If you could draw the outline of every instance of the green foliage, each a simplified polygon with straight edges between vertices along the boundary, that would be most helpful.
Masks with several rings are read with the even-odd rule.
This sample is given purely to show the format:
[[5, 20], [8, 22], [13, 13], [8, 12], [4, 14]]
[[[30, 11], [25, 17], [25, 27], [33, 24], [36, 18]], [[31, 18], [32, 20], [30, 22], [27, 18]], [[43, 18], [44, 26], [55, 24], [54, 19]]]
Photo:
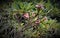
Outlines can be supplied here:
[[18, 10], [19, 10], [19, 9], [24, 11], [28, 11], [34, 8], [34, 5], [31, 3], [24, 2], [20, 2], [16, 3], [16, 2], [12, 4], [12, 8], [14, 8]]
[[[49, 0], [46, 4], [45, 2], [39, 2], [44, 5], [44, 9], [41, 9], [39, 10], [39, 13], [37, 8], [35, 8], [35, 6], [36, 4], [33, 4], [33, 3], [28, 3], [28, 2], [17, 2], [17, 3], [15, 2], [15, 3], [14, 2], [12, 6], [13, 6], [14, 9], [13, 10], [15, 9], [17, 10], [15, 14], [17, 14], [17, 12], [22, 15], [21, 16], [23, 16], [24, 13], [28, 13], [30, 17], [28, 19], [22, 19], [20, 20], [18, 27], [17, 27], [18, 29], [17, 30], [20, 28], [23, 28], [22, 30], [23, 30], [23, 35], [25, 35], [25, 38], [30, 37], [31, 38], [31, 37], [34, 37], [34, 38], [39, 38], [39, 37], [42, 37], [45, 34], [46, 35], [50, 34], [48, 32], [50, 29], [52, 29], [52, 28], [55, 29], [55, 30], [59, 28], [57, 28], [59, 25], [56, 20], [52, 20], [49, 16], [47, 16], [50, 13], [51, 14], [53, 12], [55, 15], [56, 13], [54, 13], [55, 11], [54, 11], [56, 9], [56, 11], [58, 11], [58, 9], [55, 8], [53, 8], [53, 5], [52, 4], [50, 4]], [[40, 23], [39, 24], [35, 24], [35, 21], [38, 19], [40, 20]], [[37, 15], [38, 16], [32, 17], [32, 14], [34, 12], [35, 14], [39, 14]], [[54, 34], [56, 32], [54, 31], [54, 33], [51, 33]], [[21, 12], [21, 10], [25, 12]], [[22, 22], [22, 20], [25, 20]], [[50, 32], [52, 32], [52, 30]], [[45, 16], [46, 16], [46, 19]], [[17, 19], [14, 19], [17, 20]], [[13, 14], [14, 15], [14, 13]], [[54, 9], [54, 10], [53, 9]], [[21, 13], [22, 13], [22, 14]], [[20, 17], [21, 18], [21, 17]], [[19, 21], [19, 20], [18, 20]], [[40, 35], [39, 35], [40, 34]]]
[[[50, 0], [46, 0], [48, 1], [46, 2], [42, 0], [40, 1], [34, 0], [36, 1], [31, 0], [29, 3], [28, 0], [23, 0], [25, 1], [19, 0], [15, 0], [12, 4], [10, 9], [7, 9], [8, 13], [9, 11], [8, 17], [5, 17], [6, 15], [5, 16], [6, 12], [0, 13], [2, 15], [1, 18], [2, 18], [1, 21], [2, 21], [1, 24], [2, 27], [0, 28], [3, 29], [1, 28], [5, 29], [8, 25], [10, 27], [6, 28], [9, 30], [6, 31], [11, 30], [9, 29], [8, 28], [12, 28], [12, 29], [14, 33], [16, 32], [16, 36], [13, 37], [29, 38], [41, 38], [39, 37], [43, 38], [44, 37], [45, 38], [51, 36], [51, 38], [53, 34], [54, 36], [55, 32], [57, 32], [56, 28], [57, 29], [60, 29], [60, 25], [59, 27], [60, 23], [58, 23], [56, 19], [52, 19], [49, 17], [53, 16], [57, 16], [60, 17], [60, 11], [59, 13], [60, 9], [57, 8], [53, 6], [50, 2]], [[5, 26], [5, 24], [9, 24], [4, 28], [3, 27]], [[0, 31], [4, 32], [2, 30]], [[37, 4], [37, 8], [36, 6]], [[7, 32], [9, 33], [11, 32]], [[41, 7], [41, 5], [42, 5], [42, 6]], [[43, 7], [43, 8], [42, 9], [42, 7]], [[8, 18], [8, 19], [7, 20], [7, 18]], [[9, 23], [6, 23], [7, 22]], [[15, 30], [13, 30], [13, 29], [14, 29]], [[8, 34], [8, 35], [9, 35], [10, 34]], [[15, 31], [15, 32], [14, 32], [14, 31]]]

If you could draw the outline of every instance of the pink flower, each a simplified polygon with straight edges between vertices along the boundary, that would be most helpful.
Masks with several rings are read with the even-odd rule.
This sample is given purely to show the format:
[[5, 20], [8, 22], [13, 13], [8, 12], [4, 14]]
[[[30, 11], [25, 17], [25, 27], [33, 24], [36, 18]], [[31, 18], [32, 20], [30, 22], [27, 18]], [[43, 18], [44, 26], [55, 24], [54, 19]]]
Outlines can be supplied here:
[[29, 14], [28, 13], [24, 13], [23, 16], [26, 20], [27, 19], [29, 18]]
[[37, 3], [36, 8], [41, 9], [39, 8], [44, 9], [44, 5], [42, 4], [38, 4]]
[[35, 21], [35, 24], [39, 24], [40, 22], [39, 18], [38, 20]]

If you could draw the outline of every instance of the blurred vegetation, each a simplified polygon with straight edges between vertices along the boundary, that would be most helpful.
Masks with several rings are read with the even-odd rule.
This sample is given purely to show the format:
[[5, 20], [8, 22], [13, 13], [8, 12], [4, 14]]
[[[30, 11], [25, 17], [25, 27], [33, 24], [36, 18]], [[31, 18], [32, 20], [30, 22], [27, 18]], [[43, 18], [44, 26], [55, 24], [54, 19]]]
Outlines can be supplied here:
[[59, 8], [60, 4], [59, 6], [60, 2], [59, 0], [6, 0], [8, 1], [4, 0], [1, 0], [0, 3], [0, 38], [59, 38], [60, 36], [60, 6]]

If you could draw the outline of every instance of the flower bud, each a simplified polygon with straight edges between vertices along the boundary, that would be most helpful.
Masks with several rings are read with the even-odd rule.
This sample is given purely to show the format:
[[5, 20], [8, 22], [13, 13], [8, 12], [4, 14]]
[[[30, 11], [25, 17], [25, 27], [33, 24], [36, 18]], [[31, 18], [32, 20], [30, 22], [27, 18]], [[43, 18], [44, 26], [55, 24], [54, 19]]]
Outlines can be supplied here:
[[32, 16], [35, 17], [37, 15], [34, 13], [32, 13]]
[[28, 13], [24, 13], [23, 16], [26, 20], [27, 19], [29, 18], [29, 14]]
[[46, 16], [42, 19], [47, 20], [48, 20]]
[[39, 24], [40, 22], [39, 18], [38, 20], [35, 21], [35, 24]]
[[44, 5], [42, 4], [37, 4], [36, 7], [38, 9], [44, 9]]

